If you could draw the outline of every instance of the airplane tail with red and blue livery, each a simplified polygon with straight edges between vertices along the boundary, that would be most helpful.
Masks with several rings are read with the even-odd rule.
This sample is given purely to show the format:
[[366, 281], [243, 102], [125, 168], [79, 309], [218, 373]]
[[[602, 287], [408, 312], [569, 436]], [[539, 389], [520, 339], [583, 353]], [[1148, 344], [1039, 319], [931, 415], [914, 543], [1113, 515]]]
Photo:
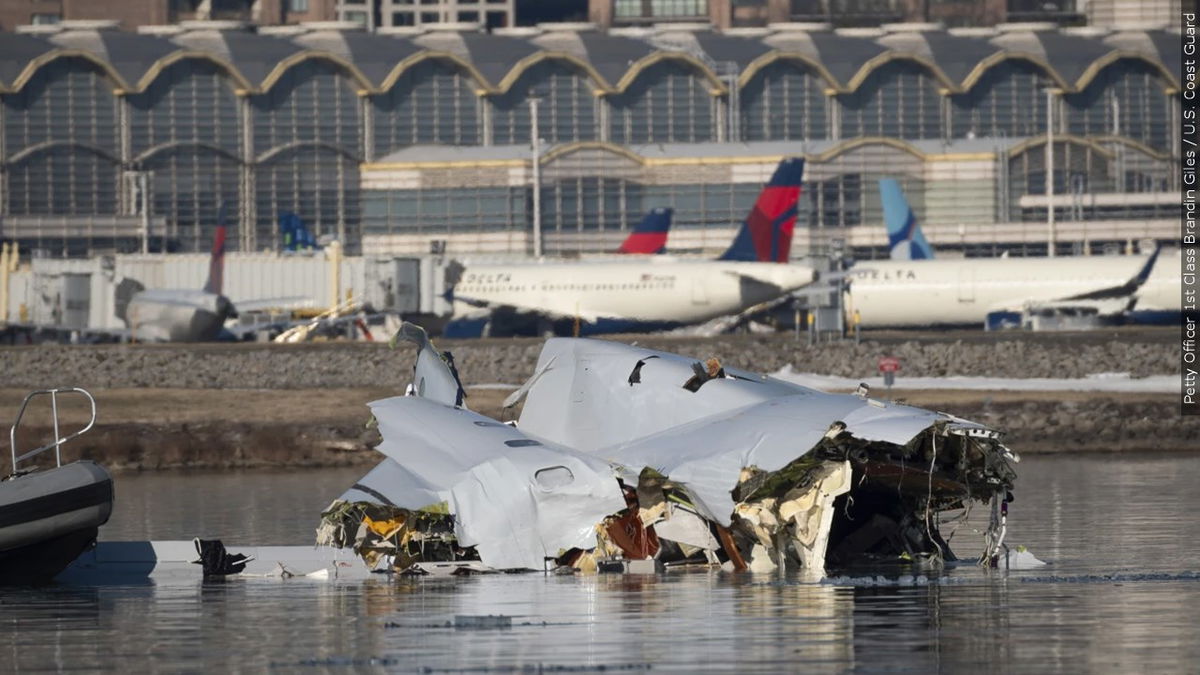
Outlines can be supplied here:
[[717, 260], [785, 263], [789, 260], [792, 239], [796, 222], [804, 168], [804, 158], [787, 158], [780, 162], [773, 175], [760, 194], [747, 218], [743, 222], [730, 248]]
[[648, 212], [633, 230], [617, 251], [623, 254], [661, 254], [665, 252], [667, 239], [673, 216], [673, 208], [654, 208]]
[[226, 210], [223, 202], [219, 208], [218, 219], [218, 224], [215, 231], [208, 278], [203, 291], [217, 295], [222, 295], [224, 260], [226, 249]]

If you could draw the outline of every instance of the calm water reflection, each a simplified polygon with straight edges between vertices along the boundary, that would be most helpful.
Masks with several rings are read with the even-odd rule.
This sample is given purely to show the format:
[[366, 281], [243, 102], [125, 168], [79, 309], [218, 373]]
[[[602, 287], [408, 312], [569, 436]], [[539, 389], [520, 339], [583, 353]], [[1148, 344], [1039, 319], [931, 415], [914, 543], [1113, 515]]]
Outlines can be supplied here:
[[[1054, 563], [1047, 568], [1004, 575], [969, 566], [952, 570], [929, 586], [810, 585], [749, 576], [689, 574], [654, 577], [546, 577], [535, 575], [477, 577], [453, 581], [340, 583], [249, 579], [161, 586], [0, 590], [0, 654], [0, 669], [233, 670], [281, 669], [508, 672], [546, 666], [576, 669], [774, 672], [782, 670], [924, 672], [938, 670], [1194, 672], [1200, 656], [1200, 583], [1196, 541], [1200, 534], [1200, 456], [1141, 457], [1094, 456], [1065, 459], [1032, 457], [1022, 461], [1009, 538]], [[230, 542], [309, 543], [316, 513], [363, 471], [120, 476], [119, 509], [104, 534], [109, 538], [219, 536]], [[510, 630], [463, 631], [446, 626], [459, 614], [503, 614], [515, 617]], [[953, 541], [961, 555], [977, 549], [978, 536], [963, 526]]]

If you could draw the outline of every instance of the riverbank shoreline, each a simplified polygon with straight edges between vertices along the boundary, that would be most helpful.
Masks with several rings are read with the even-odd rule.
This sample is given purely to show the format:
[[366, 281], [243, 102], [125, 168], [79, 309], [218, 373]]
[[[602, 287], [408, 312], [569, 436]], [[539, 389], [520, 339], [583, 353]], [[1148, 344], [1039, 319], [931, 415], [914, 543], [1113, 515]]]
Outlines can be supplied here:
[[[378, 432], [369, 427], [369, 402], [402, 393], [397, 389], [371, 387], [274, 390], [147, 388], [94, 389], [98, 411], [97, 428], [63, 446], [64, 461], [92, 459], [117, 472], [199, 469], [262, 469], [373, 466], [382, 456], [373, 449], [379, 442]], [[1007, 444], [1020, 454], [1183, 452], [1196, 451], [1195, 439], [1200, 436], [1200, 419], [1179, 417], [1177, 397], [1171, 394], [897, 389], [875, 393], [879, 398], [939, 410], [1005, 430]], [[515, 419], [517, 412], [500, 410], [510, 388], [468, 388], [467, 406], [496, 419]], [[17, 440], [21, 449], [33, 448], [53, 437], [47, 410], [32, 411]], [[64, 435], [87, 421], [83, 405], [65, 400], [60, 406], [60, 421]], [[26, 390], [0, 388], [0, 410], [16, 410]]]
[[[380, 343], [327, 342], [286, 345], [244, 343], [0, 346], [0, 417], [9, 425], [27, 391], [55, 386], [84, 386], [97, 397], [97, 429], [65, 445], [64, 459], [90, 458], [118, 471], [196, 469], [370, 466], [379, 461], [378, 432], [368, 428], [369, 402], [401, 394], [411, 378], [415, 349], [403, 343], [393, 350]], [[819, 373], [855, 383], [878, 376], [877, 361], [884, 354], [901, 360], [899, 388], [910, 378], [1087, 378], [1100, 373], [1124, 373], [1135, 379], [1178, 371], [1177, 330], [1128, 328], [1072, 333], [982, 332], [873, 333], [861, 340], [812, 344], [787, 334], [717, 336], [629, 335], [614, 340], [706, 359], [715, 356], [725, 365], [768, 374], [789, 367], [799, 373]], [[1200, 434], [1200, 417], [1181, 418], [1177, 394], [1141, 392], [876, 389], [871, 396], [937, 410], [984, 423], [1006, 432], [1006, 443], [1019, 453], [1194, 451]], [[437, 347], [452, 352], [467, 389], [469, 408], [498, 419], [515, 419], [520, 410], [500, 411], [506, 395], [533, 373], [543, 339], [438, 340]], [[54, 437], [46, 402], [23, 423], [18, 447], [30, 450]], [[63, 434], [87, 421], [82, 402], [62, 401]]]

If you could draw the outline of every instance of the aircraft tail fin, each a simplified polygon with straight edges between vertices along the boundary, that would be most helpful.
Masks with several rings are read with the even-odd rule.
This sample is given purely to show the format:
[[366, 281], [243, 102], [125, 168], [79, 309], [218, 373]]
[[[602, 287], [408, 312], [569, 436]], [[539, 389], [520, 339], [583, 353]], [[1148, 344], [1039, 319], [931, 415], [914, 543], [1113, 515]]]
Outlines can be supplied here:
[[762, 191], [731, 245], [717, 260], [735, 261], [785, 262], [789, 259], [792, 239], [798, 211], [798, 204], [803, 176], [804, 158], [787, 158], [780, 162], [773, 175]]
[[667, 239], [673, 215], [673, 208], [655, 208], [646, 213], [644, 217], [634, 228], [617, 251], [623, 254], [660, 254], [665, 252]]
[[215, 231], [208, 278], [203, 291], [219, 295], [222, 294], [223, 282], [224, 258], [226, 250], [226, 213], [225, 206], [223, 203], [219, 209], [218, 224]]
[[887, 228], [890, 252], [890, 257], [895, 260], [910, 260], [933, 259], [934, 255], [932, 248], [927, 241], [898, 181], [890, 178], [880, 179], [879, 184], [885, 223]]
[[316, 239], [300, 217], [293, 212], [281, 212], [278, 219], [282, 243], [282, 251], [308, 251], [318, 249]]

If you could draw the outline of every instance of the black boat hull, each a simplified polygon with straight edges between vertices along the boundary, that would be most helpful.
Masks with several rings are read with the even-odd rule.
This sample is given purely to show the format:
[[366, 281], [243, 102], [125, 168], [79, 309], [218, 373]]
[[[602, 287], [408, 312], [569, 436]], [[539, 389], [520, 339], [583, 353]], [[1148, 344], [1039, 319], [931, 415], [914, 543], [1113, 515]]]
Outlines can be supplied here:
[[64, 535], [0, 553], [0, 585], [13, 586], [43, 585], [49, 583], [71, 563], [94, 544], [98, 533], [98, 526], [74, 531]]
[[104, 524], [111, 515], [113, 499], [112, 479], [106, 470], [90, 461], [79, 461], [56, 468], [23, 475], [0, 482], [0, 585], [24, 585], [48, 582], [95, 541], [99, 526]]

